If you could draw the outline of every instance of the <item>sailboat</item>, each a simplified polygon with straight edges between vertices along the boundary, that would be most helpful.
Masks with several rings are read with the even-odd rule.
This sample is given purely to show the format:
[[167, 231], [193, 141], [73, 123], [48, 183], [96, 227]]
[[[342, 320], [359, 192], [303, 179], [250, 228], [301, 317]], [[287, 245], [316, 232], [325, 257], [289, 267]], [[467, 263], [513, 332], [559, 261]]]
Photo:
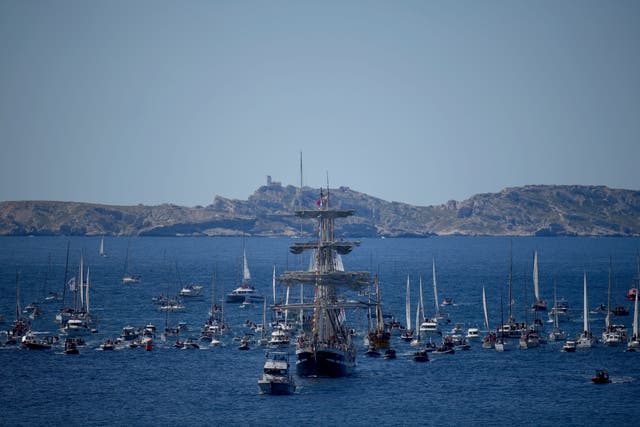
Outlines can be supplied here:
[[20, 274], [17, 270], [16, 275], [16, 318], [13, 323], [12, 329], [9, 331], [7, 331], [7, 342], [4, 344], [17, 344], [19, 339], [26, 335], [30, 332], [30, 326], [28, 322], [22, 316], [20, 302]]
[[548, 341], [562, 341], [566, 339], [566, 335], [563, 331], [559, 329], [558, 312], [555, 308], [557, 307], [557, 282], [554, 278], [554, 305], [552, 311], [554, 323], [554, 329], [548, 333]]
[[293, 254], [301, 254], [306, 251], [315, 251], [314, 271], [285, 271], [279, 280], [286, 286], [297, 286], [301, 284], [314, 287], [315, 298], [313, 304], [290, 304], [284, 308], [300, 310], [302, 308], [313, 310], [311, 330], [306, 330], [298, 337], [296, 351], [296, 370], [299, 376], [334, 377], [343, 377], [353, 373], [356, 365], [356, 348], [346, 314], [347, 309], [366, 308], [368, 304], [355, 301], [347, 302], [341, 294], [348, 289], [355, 291], [366, 289], [371, 283], [368, 272], [354, 271], [344, 271], [338, 268], [337, 256], [349, 254], [361, 242], [339, 240], [335, 240], [334, 223], [335, 219], [346, 218], [354, 214], [355, 210], [342, 210], [330, 208], [329, 189], [326, 194], [320, 193], [320, 198], [317, 202], [319, 209], [295, 211], [299, 218], [314, 219], [318, 221], [317, 240], [306, 242], [298, 242], [289, 247]]
[[496, 351], [503, 352], [507, 349], [506, 346], [507, 343], [505, 339], [504, 328], [504, 321], [503, 298], [503, 290], [501, 286], [500, 293], [500, 303], [501, 323], [502, 327], [498, 331], [498, 335], [495, 342], [494, 347]]
[[[419, 328], [420, 332], [425, 334], [427, 336], [441, 336], [442, 334], [439, 329], [437, 320], [439, 315], [439, 309], [437, 297], [437, 290], [435, 278], [434, 274], [434, 284], [435, 306], [436, 310], [434, 318], [430, 319], [425, 316], [424, 312], [424, 308], [421, 297], [421, 308], [422, 312], [423, 320]], [[419, 281], [420, 290], [422, 290], [422, 276], [420, 276], [420, 283]], [[422, 292], [419, 293], [422, 295]]]
[[587, 280], [586, 271], [584, 272], [583, 287], [583, 331], [578, 337], [576, 341], [576, 347], [583, 348], [590, 348], [596, 345], [597, 341], [593, 334], [590, 332], [589, 315], [588, 301], [587, 290]]
[[138, 283], [141, 281], [141, 276], [132, 274], [129, 271], [130, 248], [130, 240], [128, 243], [126, 256], [125, 259], [123, 276], [122, 281], [123, 284]]
[[376, 298], [375, 309], [376, 317], [375, 328], [371, 329], [368, 335], [370, 345], [371, 345], [376, 349], [384, 349], [389, 348], [390, 344], [391, 333], [385, 329], [385, 327], [380, 298], [380, 286], [379, 279], [376, 275], [375, 281], [376, 289]]
[[535, 299], [532, 307], [534, 311], [547, 311], [547, 303], [540, 298], [539, 291], [539, 281], [538, 260], [538, 256], [537, 251], [534, 251], [533, 272], [533, 277], [534, 293]]
[[485, 326], [487, 330], [487, 335], [483, 338], [482, 343], [482, 347], [486, 349], [491, 349], [495, 347], [496, 338], [496, 334], [492, 333], [490, 328], [485, 290], [483, 285], [482, 291], [482, 295], [484, 316]]
[[503, 337], [510, 338], [519, 338], [527, 331], [526, 324], [521, 322], [520, 323], [516, 322], [513, 313], [513, 300], [512, 296], [513, 280], [512, 244], [510, 241], [510, 259], [508, 285], [508, 318], [506, 324], [501, 318], [501, 326], [499, 327], [497, 332]]
[[107, 253], [105, 252], [104, 245], [104, 237], [101, 238], [101, 239], [99, 251], [99, 255], [103, 257], [107, 257]]
[[405, 306], [406, 326], [405, 330], [401, 333], [401, 339], [405, 341], [411, 341], [413, 338], [414, 332], [412, 328], [411, 321], [411, 312], [410, 281], [410, 277], [411, 276], [407, 275], [406, 291], [405, 300]]
[[611, 307], [612, 277], [612, 262], [610, 258], [609, 278], [608, 285], [608, 293], [607, 314], [605, 320], [605, 327], [602, 334], [602, 340], [606, 346], [616, 346], [626, 342], [626, 327], [622, 325], [611, 324], [611, 316], [612, 312]]
[[640, 337], [638, 333], [638, 295], [636, 292], [635, 296], [634, 311], [633, 330], [633, 334], [628, 344], [628, 349], [635, 349], [640, 347]]
[[265, 298], [259, 294], [258, 294], [254, 286], [250, 285], [251, 279], [251, 274], [249, 268], [246, 254], [246, 250], [243, 249], [242, 266], [242, 278], [241, 285], [227, 294], [225, 299], [227, 303], [245, 303], [262, 302]]

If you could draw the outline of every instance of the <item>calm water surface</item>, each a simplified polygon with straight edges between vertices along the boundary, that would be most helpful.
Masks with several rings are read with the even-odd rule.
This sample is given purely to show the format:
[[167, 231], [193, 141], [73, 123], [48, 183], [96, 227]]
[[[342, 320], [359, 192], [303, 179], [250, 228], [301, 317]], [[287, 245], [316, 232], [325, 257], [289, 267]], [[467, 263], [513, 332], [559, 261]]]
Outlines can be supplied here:
[[[0, 327], [7, 330], [15, 316], [16, 271], [20, 272], [21, 306], [40, 299], [50, 291], [63, 292], [67, 241], [70, 242], [70, 275], [75, 275], [82, 250], [91, 269], [91, 309], [99, 318], [98, 333], [89, 337], [79, 356], [66, 356], [59, 350], [33, 351], [0, 345], [2, 425], [130, 425], [487, 425], [632, 425], [640, 389], [640, 353], [629, 353], [620, 348], [601, 348], [562, 354], [559, 344], [548, 343], [536, 349], [499, 352], [484, 350], [475, 342], [471, 350], [448, 356], [432, 355], [430, 363], [421, 364], [411, 361], [412, 347], [394, 337], [391, 345], [399, 351], [397, 360], [364, 359], [362, 339], [356, 375], [338, 379], [297, 378], [298, 392], [292, 396], [265, 396], [258, 393], [257, 380], [263, 365], [264, 350], [256, 347], [246, 352], [238, 351], [230, 336], [226, 348], [174, 349], [171, 341], [158, 344], [151, 353], [141, 350], [96, 351], [103, 338], [118, 336], [123, 326], [153, 323], [161, 330], [166, 323], [187, 322], [191, 330], [186, 335], [197, 337], [208, 313], [213, 271], [217, 273], [218, 293], [237, 287], [243, 240], [235, 238], [104, 238], [108, 257], [98, 256], [99, 238], [0, 237], [0, 313], [6, 318]], [[456, 323], [484, 328], [480, 291], [485, 285], [493, 328], [500, 322], [500, 289], [507, 291], [510, 240], [513, 244], [513, 308], [517, 320], [533, 319], [534, 313], [524, 311], [524, 299], [531, 303], [533, 250], [539, 251], [541, 296], [552, 304], [554, 279], [560, 296], [569, 301], [571, 320], [560, 325], [574, 337], [582, 326], [582, 273], [588, 273], [590, 307], [606, 302], [610, 258], [613, 269], [613, 303], [626, 305], [632, 314], [613, 319], [631, 329], [633, 304], [623, 299], [636, 274], [640, 239], [439, 237], [426, 239], [367, 239], [343, 260], [347, 269], [379, 272], [384, 308], [404, 323], [405, 282], [410, 275], [414, 310], [419, 276], [423, 274], [424, 298], [428, 315], [435, 310], [431, 273], [432, 258], [437, 264], [439, 298], [452, 297], [455, 305], [443, 308], [451, 323], [442, 327], [447, 332]], [[274, 262], [279, 270], [305, 268], [309, 260], [288, 254], [289, 239], [248, 239], [244, 241], [255, 286], [265, 295], [271, 295], [271, 276]], [[185, 301], [186, 311], [168, 316], [156, 310], [151, 299], [159, 294], [176, 293], [180, 284], [199, 283], [205, 286], [205, 298]], [[239, 336], [245, 319], [261, 323], [262, 307], [227, 306], [227, 318]], [[59, 334], [54, 318], [61, 303], [41, 304], [43, 315], [31, 323], [34, 330], [50, 335]], [[131, 271], [143, 275], [141, 284], [121, 285], [124, 261], [129, 242]], [[590, 378], [598, 367], [608, 369], [614, 382], [603, 386], [591, 385]], [[361, 331], [366, 327], [366, 313], [354, 312], [348, 320]], [[593, 315], [592, 330], [600, 335], [605, 317]]]

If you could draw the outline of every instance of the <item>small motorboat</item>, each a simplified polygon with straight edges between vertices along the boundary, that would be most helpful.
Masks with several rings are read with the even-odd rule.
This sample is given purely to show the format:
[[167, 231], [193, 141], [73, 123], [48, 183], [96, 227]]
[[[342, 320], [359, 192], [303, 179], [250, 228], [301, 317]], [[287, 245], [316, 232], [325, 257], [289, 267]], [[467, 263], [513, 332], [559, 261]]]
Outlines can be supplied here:
[[574, 352], [576, 351], [577, 345], [576, 341], [570, 340], [569, 340], [565, 342], [565, 343], [562, 347], [562, 351], [565, 352]]
[[376, 349], [375, 345], [369, 345], [367, 350], [364, 354], [365, 356], [370, 357], [379, 357], [381, 356], [380, 352]]
[[262, 394], [283, 395], [289, 395], [295, 393], [296, 387], [293, 377], [289, 374], [289, 362], [288, 353], [282, 352], [267, 352], [262, 376], [258, 379], [258, 385]]
[[425, 362], [429, 361], [428, 354], [428, 352], [424, 349], [415, 352], [412, 357], [415, 362]]
[[388, 359], [395, 359], [396, 357], [396, 350], [391, 348], [388, 348], [385, 352], [383, 356], [383, 358]]
[[603, 384], [610, 383], [611, 381], [609, 377], [609, 374], [607, 370], [596, 370], [595, 374], [591, 379], [592, 382], [598, 384]]
[[64, 344], [65, 346], [64, 353], [67, 354], [79, 354], [79, 351], [77, 347], [77, 340], [72, 337], [67, 337]]

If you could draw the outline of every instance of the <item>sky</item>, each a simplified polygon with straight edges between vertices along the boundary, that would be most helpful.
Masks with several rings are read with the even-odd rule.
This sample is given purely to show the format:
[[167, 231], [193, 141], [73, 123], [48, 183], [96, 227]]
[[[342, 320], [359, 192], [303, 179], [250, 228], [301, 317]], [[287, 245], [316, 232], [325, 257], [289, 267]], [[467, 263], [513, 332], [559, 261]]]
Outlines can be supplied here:
[[428, 206], [526, 184], [584, 184], [639, 190], [640, 184], [640, 1], [543, 0], [467, 1], [214, 1], [32, 1], [0, 0], [0, 200], [63, 200], [123, 205], [172, 203], [186, 206], [209, 205], [215, 195], [245, 200], [270, 176], [286, 185], [299, 185], [299, 158], [302, 151], [304, 186], [345, 186], [385, 200]]

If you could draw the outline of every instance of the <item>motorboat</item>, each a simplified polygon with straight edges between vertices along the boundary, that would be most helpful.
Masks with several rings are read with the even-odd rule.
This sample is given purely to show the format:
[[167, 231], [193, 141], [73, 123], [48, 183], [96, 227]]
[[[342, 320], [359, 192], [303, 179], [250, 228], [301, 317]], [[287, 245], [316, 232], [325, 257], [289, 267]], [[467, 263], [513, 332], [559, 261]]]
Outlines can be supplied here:
[[465, 337], [467, 341], [476, 341], [481, 339], [480, 332], [479, 334], [479, 329], [475, 327], [474, 327], [467, 329], [467, 333]]
[[190, 284], [185, 286], [179, 291], [179, 295], [183, 297], [200, 297], [202, 296], [202, 292], [203, 286], [201, 285], [196, 285]]
[[54, 341], [55, 341], [53, 337], [38, 338], [31, 331], [22, 337], [21, 342], [21, 346], [25, 347], [31, 350], [45, 350], [50, 349]]
[[249, 285], [243, 284], [227, 294], [224, 302], [231, 303], [242, 303], [246, 301], [251, 302], [263, 301], [264, 297], [258, 294], [255, 287]]
[[572, 340], [567, 340], [562, 347], [562, 351], [565, 352], [575, 352], [577, 347], [577, 345], [576, 341]]
[[396, 357], [396, 350], [391, 348], [387, 348], [384, 353], [383, 358], [388, 359], [395, 359]]
[[67, 354], [79, 354], [78, 345], [78, 340], [72, 337], [67, 337], [64, 344], [64, 353]]
[[428, 353], [426, 349], [420, 349], [414, 353], [412, 357], [413, 361], [418, 362], [428, 362], [429, 360]]
[[611, 381], [609, 377], [609, 374], [607, 370], [596, 370], [596, 371], [595, 375], [591, 378], [592, 383], [601, 384], [611, 383]]
[[289, 367], [290, 367], [288, 354], [284, 352], [268, 352], [266, 354], [266, 360], [263, 369], [263, 373], [258, 380], [258, 385], [262, 394], [283, 395], [289, 395], [295, 393], [296, 387], [293, 377], [289, 374]]

